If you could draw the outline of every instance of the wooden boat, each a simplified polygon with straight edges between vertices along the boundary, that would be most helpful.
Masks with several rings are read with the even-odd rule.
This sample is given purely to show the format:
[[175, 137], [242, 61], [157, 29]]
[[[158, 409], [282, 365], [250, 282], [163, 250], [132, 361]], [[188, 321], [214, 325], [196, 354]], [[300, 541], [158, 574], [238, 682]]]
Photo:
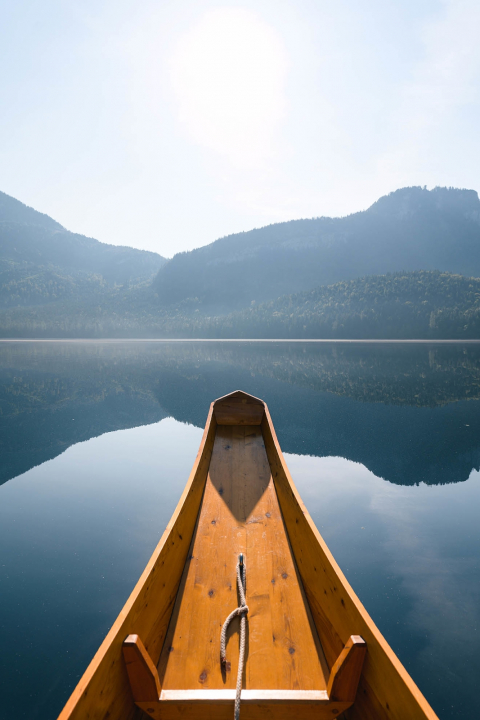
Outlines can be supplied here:
[[284, 720], [337, 718], [345, 712], [350, 720], [413, 720], [437, 717], [367, 613], [334, 560], [302, 502], [286, 467], [266, 404], [239, 390], [212, 403], [196, 461], [176, 510], [137, 585], [65, 707], [58, 720], [127, 720], [149, 716], [158, 720], [192, 719], [229, 720], [233, 717], [237, 667], [239, 659], [238, 618], [230, 626], [227, 649], [229, 664], [220, 663], [220, 633], [224, 619], [238, 604], [235, 577], [239, 553], [244, 553], [246, 570], [247, 636], [241, 695], [241, 720], [275, 717]]

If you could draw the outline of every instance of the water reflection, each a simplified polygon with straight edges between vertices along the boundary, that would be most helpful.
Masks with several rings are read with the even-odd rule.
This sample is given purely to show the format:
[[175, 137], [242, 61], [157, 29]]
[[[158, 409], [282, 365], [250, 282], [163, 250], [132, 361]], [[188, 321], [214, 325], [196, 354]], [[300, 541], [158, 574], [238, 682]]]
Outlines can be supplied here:
[[[349, 580], [386, 637], [443, 719], [480, 714], [475, 681], [480, 668], [475, 649], [480, 599], [478, 510], [480, 453], [480, 347], [250, 344], [108, 344], [0, 345], [0, 547], [0, 645], [0, 716], [44, 720], [55, 717], [126, 599], [170, 517], [191, 469], [211, 400], [238, 388], [267, 400], [283, 450], [303, 498]], [[24, 703], [27, 683], [30, 702]]]
[[140, 344], [88, 345], [54, 344], [0, 346], [0, 449], [3, 460], [0, 472], [0, 484], [55, 456], [73, 444], [109, 431], [156, 422], [167, 415], [202, 428], [211, 400], [239, 388], [263, 398], [268, 402], [284, 451], [319, 456], [336, 455], [360, 462], [379, 476], [399, 484], [465, 482], [473, 468], [480, 469], [480, 346], [469, 346], [254, 344]]
[[341, 458], [317, 458], [287, 455], [286, 459], [303, 499], [340, 566], [379, 627], [441, 718], [474, 717], [480, 709], [477, 688], [479, 666], [475, 638], [480, 627], [480, 527], [478, 521], [478, 509], [480, 505], [480, 473], [473, 471], [468, 481], [459, 485], [400, 487], [383, 481], [361, 465]]
[[56, 717], [136, 583], [175, 508], [193, 464], [202, 435], [202, 430], [167, 419], [157, 424], [108, 434], [71, 447], [62, 455], [33, 469], [0, 488], [0, 707], [0, 717], [50, 720]]

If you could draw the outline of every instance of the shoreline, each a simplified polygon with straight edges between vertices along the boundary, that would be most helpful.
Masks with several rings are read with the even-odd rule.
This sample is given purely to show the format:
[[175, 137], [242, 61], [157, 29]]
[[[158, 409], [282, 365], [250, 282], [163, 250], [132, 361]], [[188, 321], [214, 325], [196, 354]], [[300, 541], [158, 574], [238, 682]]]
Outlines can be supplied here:
[[175, 338], [51, 338], [0, 338], [0, 343], [71, 343], [78, 344], [82, 343], [107, 344], [132, 343], [347, 343], [387, 344], [404, 343], [413, 344], [480, 344], [480, 339], [361, 339], [254, 339], [236, 339], [188, 338], [183, 339]]

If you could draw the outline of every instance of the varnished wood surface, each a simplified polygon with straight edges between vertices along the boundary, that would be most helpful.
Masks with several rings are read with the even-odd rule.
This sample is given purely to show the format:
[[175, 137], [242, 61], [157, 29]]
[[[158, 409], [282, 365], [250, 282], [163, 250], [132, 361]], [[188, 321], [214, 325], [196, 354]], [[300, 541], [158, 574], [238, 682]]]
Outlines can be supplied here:
[[[349, 703], [336, 702], [330, 703], [323, 700], [291, 701], [284, 699], [276, 701], [271, 699], [251, 699], [247, 697], [241, 704], [241, 720], [332, 720], [345, 716], [341, 714], [349, 707]], [[139, 703], [139, 707], [147, 714], [138, 720], [144, 720], [146, 716], [158, 720], [232, 720], [233, 714], [234, 700], [229, 698], [204, 702], [198, 700], [168, 701], [154, 705], [147, 703]]]
[[141, 639], [135, 634], [127, 636], [123, 643], [123, 655], [131, 689], [133, 696], [136, 701], [158, 701], [161, 692], [161, 688], [157, 670]]
[[241, 391], [237, 391], [215, 401], [214, 406], [215, 417], [218, 425], [260, 425], [263, 418], [265, 405], [262, 401]]
[[366, 644], [362, 637], [356, 635], [352, 635], [332, 667], [328, 683], [327, 692], [329, 699], [334, 701], [337, 700], [354, 702], [356, 697], [358, 685], [360, 679], [366, 653]]
[[238, 618], [232, 622], [226, 651], [230, 669], [223, 676], [220, 662], [220, 631], [225, 618], [238, 604], [236, 585], [236, 564], [240, 551], [245, 554], [247, 571], [246, 600], [249, 607], [247, 645], [243, 687], [248, 689], [325, 690], [327, 670], [303, 594], [286, 535], [259, 426], [218, 426], [200, 516], [159, 665], [159, 675], [163, 690], [235, 688], [238, 662]]
[[295, 487], [283, 457], [267, 407], [262, 424], [263, 435], [279, 501], [289, 538], [324, 652], [328, 663], [331, 668], [351, 635], [361, 635], [367, 644], [367, 652], [354, 705], [348, 711], [348, 720], [439, 720], [427, 701], [381, 634], [344, 576], [314, 524]]

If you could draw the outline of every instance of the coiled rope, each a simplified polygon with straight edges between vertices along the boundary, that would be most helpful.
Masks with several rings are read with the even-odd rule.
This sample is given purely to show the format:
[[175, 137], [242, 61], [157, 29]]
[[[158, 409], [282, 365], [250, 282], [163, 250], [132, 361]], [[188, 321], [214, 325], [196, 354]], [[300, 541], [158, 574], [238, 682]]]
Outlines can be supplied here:
[[221, 663], [225, 667], [227, 662], [226, 657], [226, 635], [229, 624], [234, 617], [240, 614], [240, 637], [239, 660], [237, 676], [236, 692], [234, 716], [234, 720], [239, 720], [240, 714], [240, 705], [245, 649], [246, 627], [246, 615], [249, 610], [246, 604], [245, 593], [246, 583], [246, 569], [243, 554], [240, 554], [236, 568], [237, 584], [240, 606], [231, 612], [225, 621], [221, 632], [220, 645]]

